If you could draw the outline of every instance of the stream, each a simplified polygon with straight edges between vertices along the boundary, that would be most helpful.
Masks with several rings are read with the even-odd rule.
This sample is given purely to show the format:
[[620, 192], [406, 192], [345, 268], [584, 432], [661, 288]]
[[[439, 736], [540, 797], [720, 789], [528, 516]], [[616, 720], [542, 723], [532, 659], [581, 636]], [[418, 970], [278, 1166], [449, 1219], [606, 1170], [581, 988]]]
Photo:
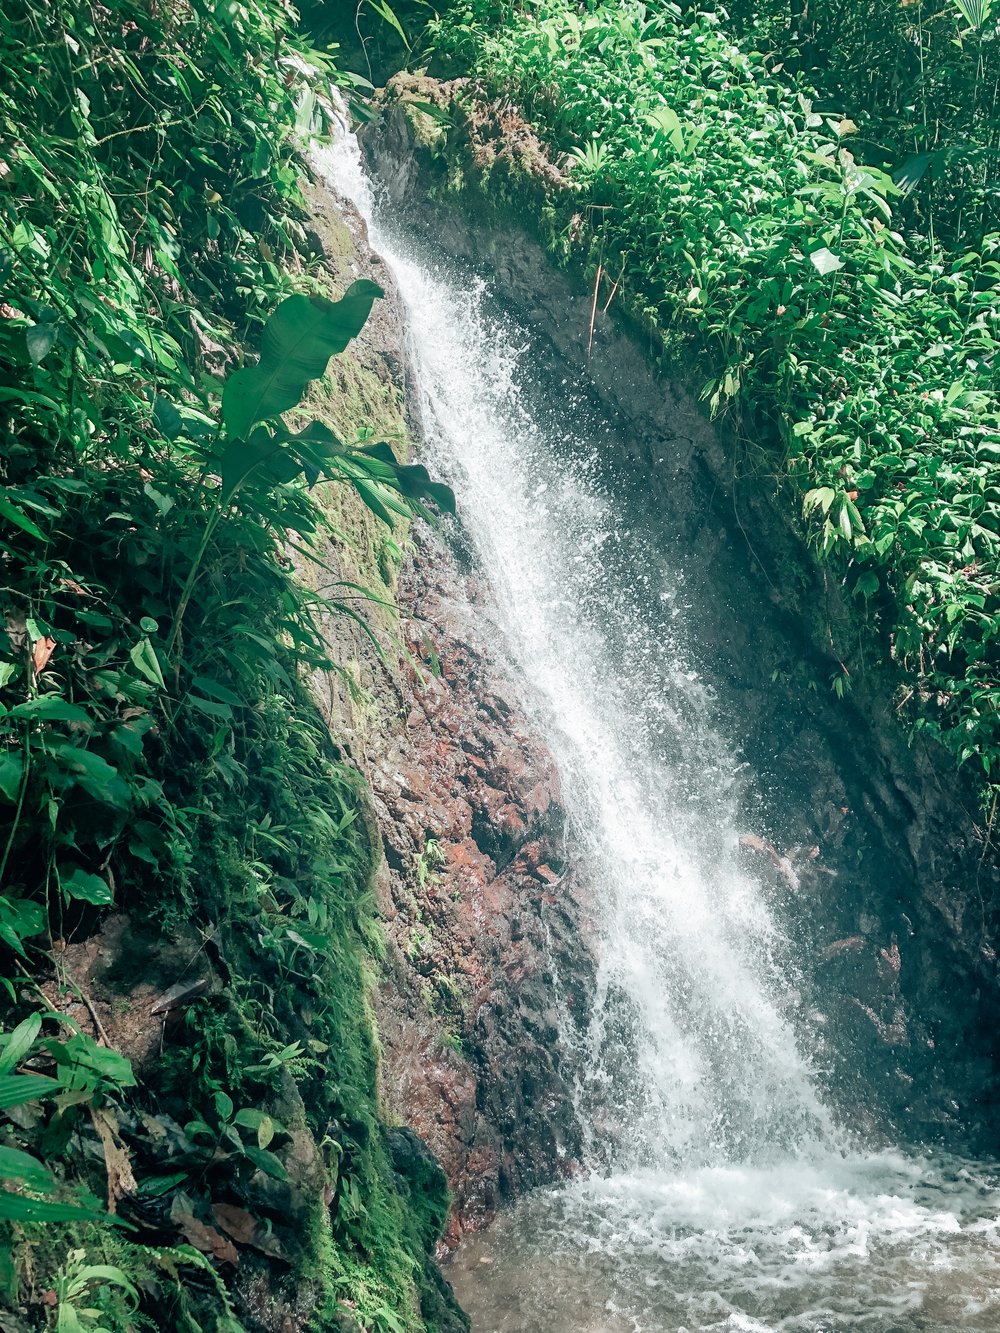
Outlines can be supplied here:
[[802, 1001], [794, 948], [773, 895], [739, 868], [737, 809], [746, 774], [727, 721], [699, 670], [696, 608], [688, 603], [683, 570], [666, 562], [649, 513], [632, 502], [615, 464], [617, 423], [606, 419], [585, 386], [559, 371], [533, 331], [518, 324], [487, 280], [417, 242], [376, 207], [357, 144], [346, 134], [316, 160], [336, 190], [352, 199], [369, 223], [372, 244], [392, 269], [405, 304], [425, 430], [424, 460], [458, 495], [462, 523], [492, 590], [495, 637], [521, 682], [526, 706], [557, 762], [569, 817], [600, 894], [600, 973], [588, 1027], [564, 1026], [581, 1070], [574, 1096], [587, 1150], [579, 1170], [565, 1184], [531, 1193], [481, 1235], [466, 1238], [445, 1270], [477, 1333], [691, 1333], [721, 1329], [757, 1333], [905, 1333], [1000, 1329], [1000, 1172], [991, 1164], [866, 1141], [841, 1120], [822, 1082], [823, 1018]]

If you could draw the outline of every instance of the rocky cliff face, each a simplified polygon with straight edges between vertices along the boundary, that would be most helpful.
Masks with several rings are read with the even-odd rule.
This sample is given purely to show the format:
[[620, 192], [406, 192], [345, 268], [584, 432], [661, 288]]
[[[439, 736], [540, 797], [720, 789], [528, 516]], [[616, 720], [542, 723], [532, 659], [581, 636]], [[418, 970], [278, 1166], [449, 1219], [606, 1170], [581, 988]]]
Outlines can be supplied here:
[[[611, 314], [598, 316], [588, 354], [590, 294], [547, 260], [529, 220], [559, 180], [515, 112], [453, 106], [454, 87], [401, 75], [383, 99], [384, 116], [367, 130], [366, 145], [376, 172], [412, 228], [492, 276], [516, 312], [548, 336], [551, 357], [615, 422], [619, 454], [630, 475], [627, 518], [656, 530], [664, 557], [685, 573], [687, 610], [702, 672], [716, 690], [721, 726], [739, 741], [754, 777], [744, 801], [746, 863], [770, 881], [798, 945], [803, 1008], [810, 1012], [816, 1053], [849, 1116], [925, 1140], [957, 1136], [986, 1147], [996, 1138], [991, 1109], [998, 1092], [991, 1038], [1000, 1002], [994, 949], [998, 879], [988, 835], [949, 760], [931, 745], [910, 742], [895, 712], [893, 676], [874, 628], [815, 565], [794, 531], [789, 502], [766, 471], [766, 453], [728, 428], [711, 425], [682, 386], [657, 374], [653, 352]], [[409, 96], [448, 108], [454, 128], [404, 107]]]
[[405, 639], [412, 656], [403, 726], [386, 736], [369, 771], [386, 852], [382, 884], [391, 950], [380, 993], [386, 1098], [432, 1145], [454, 1186], [455, 1210], [449, 1240], [489, 1219], [500, 1202], [571, 1168], [581, 1146], [572, 1107], [572, 1028], [585, 1023], [594, 978], [585, 889], [567, 835], [553, 762], [531, 731], [513, 689], [484, 641], [485, 607], [477, 624], [478, 580], [458, 570], [452, 557], [425, 538], [403, 574], [400, 591]]
[[[552, 761], [525, 717], [512, 676], [491, 645], [489, 602], [480, 578], [462, 559], [460, 530], [414, 532], [406, 543], [389, 540], [361, 507], [338, 492], [326, 497], [332, 518], [351, 538], [330, 551], [330, 567], [316, 587], [334, 598], [343, 580], [364, 585], [398, 606], [399, 615], [360, 605], [385, 647], [381, 659], [364, 633], [348, 619], [332, 617], [327, 627], [344, 673], [317, 677], [314, 691], [334, 734], [368, 779], [384, 859], [376, 883], [386, 926], [386, 955], [375, 997], [382, 1050], [381, 1081], [388, 1116], [410, 1127], [432, 1149], [447, 1173], [454, 1204], [444, 1244], [489, 1220], [501, 1202], [573, 1168], [581, 1143], [573, 1112], [573, 1031], [585, 1023], [595, 967], [586, 888], [574, 859]], [[363, 222], [349, 205], [316, 186], [310, 199], [317, 249], [336, 282], [370, 275], [388, 290], [351, 352], [337, 364], [329, 411], [354, 415], [344, 430], [365, 423], [396, 443], [419, 436], [398, 305], [388, 272], [368, 245]]]

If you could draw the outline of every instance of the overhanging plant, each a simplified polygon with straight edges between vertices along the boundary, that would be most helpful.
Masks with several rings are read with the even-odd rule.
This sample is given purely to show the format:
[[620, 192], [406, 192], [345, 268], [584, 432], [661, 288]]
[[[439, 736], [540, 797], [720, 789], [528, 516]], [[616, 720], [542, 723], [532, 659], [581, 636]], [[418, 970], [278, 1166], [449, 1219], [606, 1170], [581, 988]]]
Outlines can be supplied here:
[[422, 501], [430, 499], [446, 512], [455, 512], [454, 495], [448, 486], [432, 481], [423, 465], [402, 465], [387, 442], [343, 444], [323, 422], [315, 420], [297, 433], [283, 425], [282, 415], [300, 404], [311, 382], [323, 376], [331, 357], [342, 352], [365, 325], [375, 300], [384, 296], [383, 290], [369, 279], [354, 282], [338, 302], [319, 295], [292, 295], [280, 303], [264, 325], [259, 362], [230, 372], [223, 388], [220, 441], [206, 459], [206, 469], [218, 476], [217, 500], [208, 517], [200, 546], [184, 584], [167, 643], [168, 656], [177, 646], [185, 614], [215, 529], [236, 502], [250, 509], [270, 490], [302, 474], [311, 487], [322, 478], [349, 482], [369, 508], [390, 525], [392, 513], [430, 515]]

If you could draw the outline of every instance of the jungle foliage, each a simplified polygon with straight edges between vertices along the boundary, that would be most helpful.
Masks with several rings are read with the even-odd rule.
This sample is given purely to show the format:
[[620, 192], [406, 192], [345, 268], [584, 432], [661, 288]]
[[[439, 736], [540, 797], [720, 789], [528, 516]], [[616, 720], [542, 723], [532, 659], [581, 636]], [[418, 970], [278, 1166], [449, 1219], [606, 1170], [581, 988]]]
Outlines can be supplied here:
[[[1000, 15], [984, 3], [972, 16], [961, 3], [946, 13], [959, 53], [928, 74], [927, 95], [945, 77], [966, 88], [959, 121], [977, 141], [968, 175], [954, 174], [917, 208], [913, 197], [927, 176], [912, 156], [930, 150], [931, 140], [898, 132], [898, 148], [880, 165], [871, 158], [880, 129], [838, 98], [833, 110], [761, 40], [738, 43], [726, 17], [665, 3], [471, 0], [433, 24], [430, 38], [445, 69], [475, 75], [458, 97], [516, 104], [566, 174], [567, 188], [551, 192], [541, 223], [554, 252], [587, 266], [603, 306], [610, 293], [658, 339], [668, 359], [702, 368], [704, 396], [713, 413], [728, 412], [761, 466], [799, 489], [806, 528], [817, 549], [877, 621], [906, 682], [900, 698], [915, 726], [937, 734], [960, 762], [974, 765], [987, 788], [1000, 777], [1000, 414], [997, 395], [1000, 328], [1000, 246], [988, 184], [996, 175], [995, 85]], [[933, 208], [940, 219], [935, 235], [917, 225]]]
[[991, 0], [956, 0], [940, 5], [898, 3], [894, 0], [820, 5], [772, 0], [751, 5], [735, 0], [729, 7], [733, 32], [768, 58], [772, 70], [778, 65], [815, 89], [825, 110], [849, 113], [859, 124], [850, 146], [857, 159], [888, 170], [905, 189], [900, 208], [912, 223], [911, 242], [921, 232], [951, 249], [976, 245], [984, 234], [1000, 230], [1000, 53], [997, 46], [998, 6]]
[[[370, 885], [374, 856], [359, 777], [339, 756], [303, 685], [308, 672], [334, 669], [318, 622], [322, 613], [359, 617], [365, 590], [346, 586], [332, 605], [307, 592], [292, 567], [336, 539], [309, 489], [321, 480], [350, 486], [387, 526], [453, 498], [358, 422], [356, 439], [342, 440], [299, 408], [311, 384], [361, 330], [380, 289], [365, 281], [334, 298], [302, 223], [299, 146], [332, 115], [331, 88], [349, 79], [295, 38], [280, 2], [74, 5], [42, 0], [0, 12], [0, 547], [4, 617], [0, 633], [0, 985], [7, 1027], [0, 1039], [0, 1296], [4, 1329], [239, 1331], [251, 1291], [321, 1327], [341, 1327], [348, 1311], [364, 1330], [423, 1330], [419, 1292], [430, 1282], [425, 1200], [412, 1206], [377, 1117], [375, 1040], [367, 1002], [369, 962], [380, 946]], [[141, 1072], [105, 1037], [69, 962], [112, 914], [128, 916], [115, 986], [124, 994], [157, 984], [166, 994], [140, 1021], [160, 1036]]]

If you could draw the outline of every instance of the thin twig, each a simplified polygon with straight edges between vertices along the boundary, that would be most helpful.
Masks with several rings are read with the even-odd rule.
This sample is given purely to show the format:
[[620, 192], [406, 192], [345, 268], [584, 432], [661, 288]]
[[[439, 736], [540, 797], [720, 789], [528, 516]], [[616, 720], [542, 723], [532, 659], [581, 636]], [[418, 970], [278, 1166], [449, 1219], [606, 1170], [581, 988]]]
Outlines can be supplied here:
[[92, 1000], [86, 992], [73, 982], [80, 998], [86, 1007], [92, 1020], [99, 1039], [106, 1047], [111, 1047], [111, 1043], [100, 1019]]
[[596, 271], [595, 282], [589, 325], [588, 336], [587, 358], [590, 359], [592, 348], [600, 282], [603, 274], [603, 265], [599, 263]]
[[607, 315], [609, 309], [613, 299], [617, 291], [624, 274], [625, 268], [625, 264], [623, 260], [622, 268], [618, 279], [616, 279], [613, 285], [609, 296], [602, 310], [602, 315]]

